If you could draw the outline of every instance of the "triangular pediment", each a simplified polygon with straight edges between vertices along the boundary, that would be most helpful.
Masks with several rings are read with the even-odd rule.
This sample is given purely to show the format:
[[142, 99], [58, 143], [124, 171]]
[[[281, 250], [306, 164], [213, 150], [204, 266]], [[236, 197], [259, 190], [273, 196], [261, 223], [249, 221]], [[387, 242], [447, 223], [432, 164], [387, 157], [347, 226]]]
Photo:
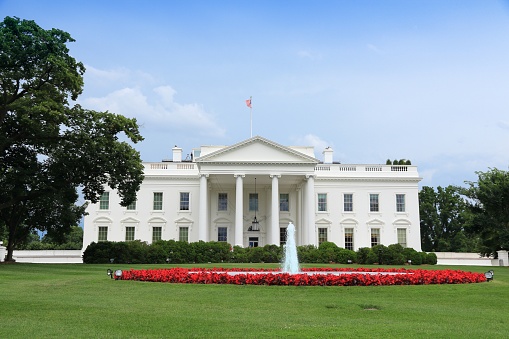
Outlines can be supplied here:
[[288, 163], [311, 164], [319, 163], [319, 160], [306, 154], [302, 153], [259, 136], [256, 136], [231, 146], [226, 147], [196, 159], [196, 163]]

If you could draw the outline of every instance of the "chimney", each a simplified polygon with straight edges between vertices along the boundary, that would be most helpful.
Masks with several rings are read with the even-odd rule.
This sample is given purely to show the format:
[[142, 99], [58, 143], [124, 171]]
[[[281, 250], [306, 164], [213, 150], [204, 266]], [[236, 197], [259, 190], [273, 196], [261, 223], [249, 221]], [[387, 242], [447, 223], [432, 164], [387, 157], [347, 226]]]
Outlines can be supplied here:
[[332, 164], [333, 162], [333, 149], [329, 146], [324, 150], [322, 154], [324, 155], [324, 164]]
[[182, 160], [182, 148], [177, 147], [177, 145], [174, 145], [176, 146], [172, 149], [173, 153], [173, 162], [181, 162]]

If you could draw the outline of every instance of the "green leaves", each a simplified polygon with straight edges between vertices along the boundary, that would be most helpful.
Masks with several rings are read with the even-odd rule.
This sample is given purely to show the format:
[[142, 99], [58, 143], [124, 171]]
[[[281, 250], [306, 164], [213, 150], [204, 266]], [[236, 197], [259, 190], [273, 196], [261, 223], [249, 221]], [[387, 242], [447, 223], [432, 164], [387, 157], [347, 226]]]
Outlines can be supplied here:
[[0, 25], [0, 224], [5, 224], [9, 231], [9, 257], [16, 241], [16, 234], [26, 234], [33, 230], [63, 230], [75, 225], [84, 213], [85, 206], [76, 206], [77, 188], [81, 187], [86, 199], [96, 202], [106, 186], [117, 189], [125, 206], [136, 199], [136, 193], [143, 179], [143, 167], [139, 153], [130, 145], [143, 140], [136, 121], [113, 113], [88, 110], [78, 105], [70, 108], [68, 99], [75, 100], [82, 93], [84, 66], [69, 55], [68, 43], [74, 41], [68, 33], [58, 29], [44, 30], [32, 21], [6, 17]]

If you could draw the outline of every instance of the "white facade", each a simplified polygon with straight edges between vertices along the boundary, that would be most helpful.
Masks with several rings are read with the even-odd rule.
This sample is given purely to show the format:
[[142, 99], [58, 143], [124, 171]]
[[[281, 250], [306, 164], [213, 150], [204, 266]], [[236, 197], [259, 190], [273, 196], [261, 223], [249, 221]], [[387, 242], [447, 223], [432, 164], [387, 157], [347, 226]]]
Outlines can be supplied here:
[[[313, 147], [286, 147], [261, 137], [256, 136], [231, 146], [204, 146], [194, 150], [190, 160], [182, 160], [182, 150], [176, 146], [173, 150], [173, 160], [145, 164], [145, 178], [137, 197], [136, 206], [120, 207], [120, 197], [110, 189], [101, 203], [89, 205], [84, 226], [84, 250], [92, 241], [123, 241], [137, 239], [150, 243], [154, 240], [213, 241], [226, 241], [233, 245], [248, 246], [281, 245], [285, 228], [291, 221], [296, 227], [298, 245], [311, 244], [317, 246], [323, 241], [331, 241], [341, 247], [356, 250], [361, 247], [369, 247], [378, 243], [386, 245], [398, 243], [421, 251], [418, 196], [418, 183], [421, 179], [414, 165], [353, 165], [332, 163], [333, 151], [328, 147], [324, 152], [324, 161], [314, 158]], [[259, 222], [259, 230], [253, 230], [252, 223], [255, 216]]]

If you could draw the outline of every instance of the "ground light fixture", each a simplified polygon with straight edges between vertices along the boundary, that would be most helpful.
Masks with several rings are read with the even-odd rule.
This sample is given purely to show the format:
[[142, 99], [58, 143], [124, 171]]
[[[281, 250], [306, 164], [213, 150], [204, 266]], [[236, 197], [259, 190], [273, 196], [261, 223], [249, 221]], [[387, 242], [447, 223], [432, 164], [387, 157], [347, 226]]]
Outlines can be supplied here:
[[484, 273], [484, 274], [488, 282], [493, 280], [494, 275], [494, 271], [492, 270], [490, 270]]
[[107, 274], [112, 280], [114, 277], [114, 276], [118, 278], [122, 276], [122, 270], [119, 269], [114, 271], [110, 269], [107, 269]]

